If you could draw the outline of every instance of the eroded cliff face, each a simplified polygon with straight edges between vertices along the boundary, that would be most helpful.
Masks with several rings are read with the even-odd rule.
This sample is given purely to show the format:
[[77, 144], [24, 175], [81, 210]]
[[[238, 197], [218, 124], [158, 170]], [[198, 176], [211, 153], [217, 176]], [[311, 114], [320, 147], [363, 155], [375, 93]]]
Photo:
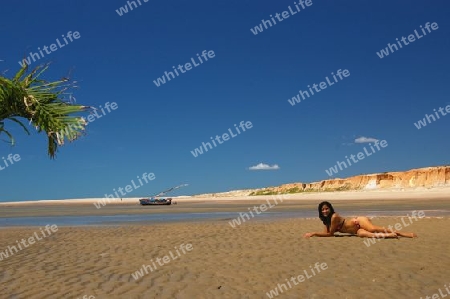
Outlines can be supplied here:
[[236, 196], [284, 194], [289, 193], [314, 192], [364, 190], [398, 190], [420, 188], [429, 188], [450, 186], [450, 166], [439, 166], [437, 167], [430, 167], [410, 170], [402, 172], [391, 172], [363, 175], [346, 178], [341, 178], [319, 181], [321, 182], [303, 183], [292, 183], [279, 186], [256, 189], [235, 190], [227, 192], [197, 195], [194, 197], [231, 197]]
[[398, 189], [404, 189], [421, 187], [430, 188], [444, 186], [450, 186], [450, 166], [441, 166], [437, 167], [430, 167], [417, 169], [401, 172], [390, 172], [355, 176], [343, 179], [339, 178], [310, 183], [297, 183], [285, 184], [280, 186], [261, 189], [259, 191], [290, 193], [304, 192], [313, 191], [333, 191], [356, 190]]

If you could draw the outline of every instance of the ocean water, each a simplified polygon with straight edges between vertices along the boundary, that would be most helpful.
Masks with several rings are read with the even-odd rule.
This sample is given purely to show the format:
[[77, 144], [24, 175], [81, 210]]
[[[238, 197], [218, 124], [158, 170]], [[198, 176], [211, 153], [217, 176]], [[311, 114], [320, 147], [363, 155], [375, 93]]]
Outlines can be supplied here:
[[[172, 213], [150, 214], [117, 215], [77, 216], [57, 216], [35, 217], [8, 217], [0, 218], [0, 227], [25, 226], [44, 226], [48, 224], [55, 224], [59, 226], [100, 226], [109, 225], [132, 224], [140, 223], [145, 224], [178, 222], [211, 220], [224, 221], [228, 221], [239, 218], [249, 220], [246, 218], [241, 218], [239, 213], [235, 212], [210, 212], [206, 213]], [[247, 212], [251, 221], [266, 220], [288, 219], [297, 218], [318, 218], [316, 211], [286, 211], [282, 212], [264, 212], [258, 215], [253, 212], [254, 218]], [[367, 210], [360, 214], [371, 217], [406, 217], [411, 214], [412, 210], [396, 210], [392, 211], [380, 210]], [[450, 210], [423, 210], [426, 217], [450, 217]]]

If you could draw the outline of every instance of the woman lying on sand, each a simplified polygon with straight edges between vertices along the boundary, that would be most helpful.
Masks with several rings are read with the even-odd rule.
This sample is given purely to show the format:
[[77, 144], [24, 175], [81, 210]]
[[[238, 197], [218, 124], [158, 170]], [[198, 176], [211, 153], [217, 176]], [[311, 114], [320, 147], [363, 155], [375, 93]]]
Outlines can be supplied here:
[[335, 232], [347, 233], [361, 237], [390, 238], [398, 238], [398, 236], [412, 238], [418, 236], [414, 233], [404, 233], [383, 227], [373, 225], [370, 219], [366, 217], [356, 217], [351, 219], [342, 217], [337, 213], [329, 202], [325, 201], [320, 203], [318, 207], [319, 217], [325, 226], [324, 232], [317, 232], [307, 233], [303, 236], [306, 238], [313, 237], [333, 237]]

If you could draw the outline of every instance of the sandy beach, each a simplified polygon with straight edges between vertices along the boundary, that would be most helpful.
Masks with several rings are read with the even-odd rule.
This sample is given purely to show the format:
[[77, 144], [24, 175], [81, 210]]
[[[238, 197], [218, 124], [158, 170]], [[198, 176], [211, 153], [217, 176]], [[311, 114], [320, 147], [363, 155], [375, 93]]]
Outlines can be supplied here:
[[[0, 260], [0, 290], [1, 298], [98, 298], [271, 298], [383, 298], [425, 298], [441, 291], [446, 294], [445, 286], [449, 286], [450, 260], [446, 257], [450, 242], [448, 237], [450, 217], [427, 217], [412, 221], [402, 230], [416, 232], [420, 238], [410, 239], [374, 240], [373, 244], [353, 236], [303, 239], [303, 234], [312, 231], [322, 231], [320, 219], [302, 219], [262, 220], [256, 217], [234, 227], [230, 225], [231, 218], [208, 221], [189, 221], [181, 223], [148, 224], [148, 223], [77, 227], [62, 226], [48, 234], [45, 227], [9, 227], [0, 229], [0, 252], [13, 245], [17, 247], [21, 239], [33, 238], [35, 242]], [[374, 217], [374, 223], [387, 226], [405, 222], [414, 210], [450, 208], [444, 195], [437, 198], [408, 200], [384, 197], [379, 200], [333, 200], [337, 212], [349, 217], [375, 207], [383, 210], [404, 210], [404, 217]], [[111, 205], [98, 210], [89, 204], [75, 208], [64, 205], [47, 205], [46, 209], [26, 206], [19, 209], [14, 204], [2, 207], [0, 216], [30, 216], [101, 213], [109, 214], [136, 211], [142, 212], [143, 208], [133, 205]], [[204, 212], [221, 210], [244, 211], [259, 201], [218, 202], [205, 200], [166, 207], [162, 210], [144, 209], [147, 213], [182, 212], [195, 210]], [[317, 209], [318, 198], [302, 201], [289, 200], [273, 208], [284, 211]]]
[[450, 299], [450, 159], [448, 154], [450, 119], [450, 70], [450, 1], [329, 1], [175, 1], [124, 0], [104, 1], [24, 1], [2, 1], [2, 48], [0, 62], [0, 299], [392, 299]]
[[[414, 298], [436, 293], [438, 289], [449, 283], [450, 263], [446, 255], [450, 244], [448, 236], [450, 219], [422, 219], [410, 226], [420, 237], [416, 239], [382, 240], [368, 247], [359, 237], [346, 237], [302, 239], [301, 235], [307, 231], [317, 230], [321, 225], [315, 220], [295, 220], [271, 222], [248, 222], [234, 229], [225, 221], [218, 223], [196, 223], [147, 226], [143, 225], [77, 228], [61, 228], [51, 236], [1, 261], [0, 290], [3, 298], [76, 298], [89, 295], [99, 298], [270, 298], [265, 294], [292, 277], [307, 273], [310, 277], [285, 291], [281, 294], [280, 298]], [[12, 244], [22, 236], [31, 236], [38, 229], [32, 228], [13, 228], [1, 231], [0, 249]], [[136, 280], [131, 275], [142, 269], [142, 265], [153, 265], [152, 261], [156, 263], [156, 268]], [[317, 263], [326, 263], [327, 269], [313, 275], [311, 268]], [[176, 253], [181, 244], [192, 244], [191, 251]], [[393, 224], [400, 219], [378, 219], [379, 224]], [[160, 266], [155, 259], [169, 256], [171, 261]]]

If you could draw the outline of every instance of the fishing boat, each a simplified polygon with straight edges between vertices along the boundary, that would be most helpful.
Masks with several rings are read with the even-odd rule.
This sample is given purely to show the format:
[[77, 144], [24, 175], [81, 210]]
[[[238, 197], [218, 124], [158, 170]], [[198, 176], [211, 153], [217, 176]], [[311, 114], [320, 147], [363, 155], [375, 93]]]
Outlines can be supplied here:
[[161, 192], [155, 195], [150, 196], [149, 198], [143, 198], [139, 199], [140, 204], [143, 205], [171, 205], [173, 199], [169, 197], [161, 197], [164, 195], [174, 190], [188, 185], [189, 184], [185, 184], [177, 186], [176, 186]]
[[147, 198], [139, 199], [141, 205], [171, 205], [172, 198], [160, 198], [150, 197], [152, 198]]

